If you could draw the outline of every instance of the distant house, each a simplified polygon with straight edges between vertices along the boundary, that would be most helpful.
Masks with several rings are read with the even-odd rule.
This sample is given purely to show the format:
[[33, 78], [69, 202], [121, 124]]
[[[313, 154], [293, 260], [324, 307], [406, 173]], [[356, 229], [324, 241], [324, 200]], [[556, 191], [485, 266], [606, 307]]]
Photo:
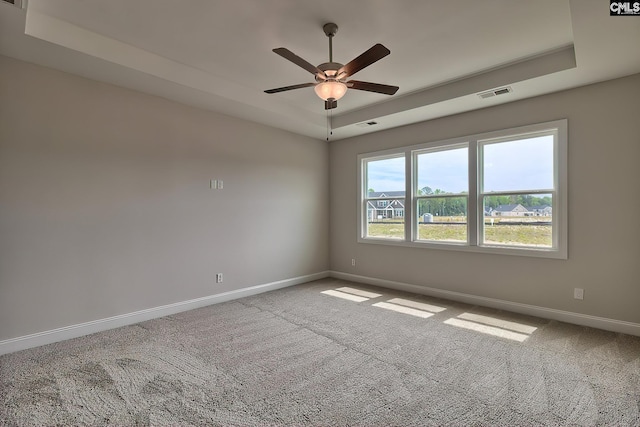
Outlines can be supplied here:
[[491, 211], [491, 216], [529, 216], [533, 214], [525, 207], [520, 204], [510, 204], [508, 205], [500, 205]]
[[[404, 218], [404, 200], [390, 200], [369, 200], [367, 204], [367, 215], [369, 221], [380, 219], [397, 218]], [[380, 199], [396, 197], [405, 197], [405, 191], [390, 191], [386, 192], [368, 192], [368, 198], [378, 198]]]
[[552, 214], [552, 207], [547, 205], [541, 205], [543, 206], [538, 206], [530, 207], [529, 210], [536, 216], [551, 216]]

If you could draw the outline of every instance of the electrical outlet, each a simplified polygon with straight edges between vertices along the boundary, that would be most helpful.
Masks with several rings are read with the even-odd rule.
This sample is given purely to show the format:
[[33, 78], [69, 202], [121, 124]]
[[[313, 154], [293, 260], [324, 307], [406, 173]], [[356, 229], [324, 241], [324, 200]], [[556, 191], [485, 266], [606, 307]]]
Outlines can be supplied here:
[[218, 188], [218, 184], [217, 180], [212, 180], [214, 179], [210, 180], [210, 189], [216, 189]]
[[351, 261], [351, 265], [355, 267], [356, 265], [356, 259], [352, 259]]
[[223, 274], [221, 273], [217, 273], [216, 276], [216, 283], [222, 283], [223, 281]]
[[223, 180], [218, 180], [218, 186], [217, 188], [221, 190], [222, 188], [223, 190]]
[[580, 288], [574, 288], [574, 299], [583, 300], [584, 298], [584, 289]]

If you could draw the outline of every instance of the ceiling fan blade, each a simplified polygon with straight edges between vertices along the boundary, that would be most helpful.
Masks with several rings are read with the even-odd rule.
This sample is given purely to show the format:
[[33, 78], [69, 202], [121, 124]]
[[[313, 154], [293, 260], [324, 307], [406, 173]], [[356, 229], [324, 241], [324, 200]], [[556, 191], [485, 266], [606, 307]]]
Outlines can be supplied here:
[[390, 54], [390, 50], [381, 44], [377, 44], [342, 67], [338, 71], [337, 75], [344, 74], [343, 78], [354, 75], [355, 73]]
[[334, 100], [326, 100], [325, 103], [325, 110], [333, 109], [337, 108], [337, 100], [333, 99]]
[[286, 91], [291, 90], [302, 88], [311, 87], [316, 85], [316, 83], [302, 83], [304, 84], [300, 84], [289, 86], [266, 90], [263, 92], [270, 94]]
[[346, 83], [348, 88], [353, 89], [366, 91], [379, 93], [389, 95], [394, 95], [398, 91], [399, 87], [381, 84], [359, 81], [352, 80]]
[[273, 49], [273, 52], [277, 54], [299, 66], [306, 70], [315, 75], [319, 74], [325, 76], [324, 72], [318, 68], [295, 54], [289, 50], [282, 47]]

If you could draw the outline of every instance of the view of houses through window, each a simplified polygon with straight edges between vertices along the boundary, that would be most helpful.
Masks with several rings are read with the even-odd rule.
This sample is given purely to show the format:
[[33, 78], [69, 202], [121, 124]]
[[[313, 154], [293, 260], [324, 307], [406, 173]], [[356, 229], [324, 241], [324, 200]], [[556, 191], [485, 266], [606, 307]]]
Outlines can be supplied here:
[[384, 191], [377, 191], [373, 188], [367, 187], [364, 204], [366, 205], [367, 225], [366, 236], [378, 238], [405, 239], [405, 213], [406, 193], [404, 189], [405, 171], [405, 156], [395, 156], [390, 158], [371, 159], [367, 164], [367, 177], [367, 182], [381, 187]]
[[479, 142], [480, 162], [479, 173], [481, 177], [480, 196], [484, 220], [481, 225], [482, 242], [487, 244], [516, 245], [547, 248], [553, 248], [553, 195], [556, 191], [554, 171], [555, 132], [543, 131], [529, 135], [521, 135]]
[[[449, 244], [481, 248], [486, 247], [519, 248], [558, 251], [560, 244], [566, 245], [558, 230], [565, 226], [557, 215], [560, 175], [564, 167], [559, 161], [560, 144], [558, 127], [537, 125], [529, 132], [510, 135], [508, 131], [485, 139], [479, 137], [404, 148], [395, 153], [386, 152], [381, 155], [360, 155], [362, 202], [362, 239], [424, 244]], [[562, 148], [566, 151], [566, 141]]]

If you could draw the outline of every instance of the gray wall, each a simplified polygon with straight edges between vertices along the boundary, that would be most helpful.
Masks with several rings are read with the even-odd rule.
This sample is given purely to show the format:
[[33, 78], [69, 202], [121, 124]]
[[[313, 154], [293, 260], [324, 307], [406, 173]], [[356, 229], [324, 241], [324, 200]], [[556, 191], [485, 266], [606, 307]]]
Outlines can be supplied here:
[[[0, 340], [6, 339], [256, 285], [325, 271], [328, 267], [328, 148], [327, 143], [89, 80], [0, 56], [0, 179]], [[209, 189], [209, 179], [224, 179], [224, 189], [216, 192]], [[214, 284], [215, 272], [224, 272], [224, 284]]]
[[[335, 271], [550, 308], [632, 322], [640, 323], [640, 119], [640, 74], [634, 76], [540, 97], [331, 143], [330, 148], [331, 236], [330, 240], [331, 268]], [[483, 254], [357, 243], [357, 226], [357, 154], [559, 119], [568, 118], [569, 139], [568, 146], [569, 260], [559, 260]], [[581, 301], [573, 299], [573, 287], [585, 288], [585, 299]], [[351, 258], [357, 258], [357, 267], [351, 267]]]

